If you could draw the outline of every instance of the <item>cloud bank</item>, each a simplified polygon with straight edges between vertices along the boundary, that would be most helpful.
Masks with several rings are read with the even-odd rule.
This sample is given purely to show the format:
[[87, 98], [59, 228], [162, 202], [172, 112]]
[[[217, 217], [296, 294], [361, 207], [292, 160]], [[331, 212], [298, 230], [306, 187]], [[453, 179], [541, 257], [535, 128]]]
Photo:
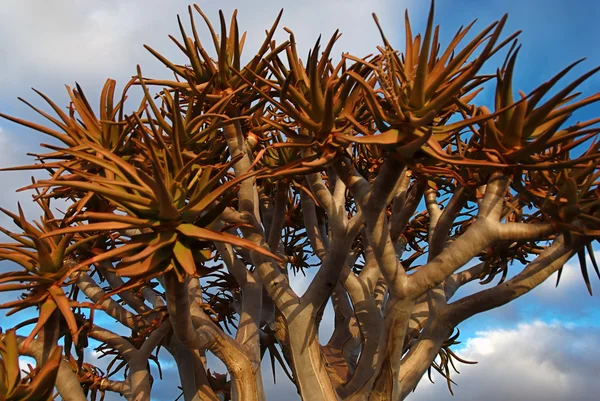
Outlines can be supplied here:
[[[459, 355], [467, 360], [478, 361], [478, 365], [460, 365], [461, 374], [453, 377], [458, 385], [454, 387], [455, 399], [497, 401], [513, 400], [542, 401], [590, 401], [597, 400], [600, 393], [600, 383], [597, 379], [600, 337], [600, 328], [596, 327], [574, 326], [557, 322], [548, 324], [538, 321], [531, 323], [524, 323], [512, 328], [478, 332], [475, 337], [467, 340]], [[431, 384], [425, 376], [421, 382], [415, 393], [407, 399], [411, 401], [432, 400], [444, 401], [453, 399], [448, 392], [445, 379], [434, 373], [435, 384]]]

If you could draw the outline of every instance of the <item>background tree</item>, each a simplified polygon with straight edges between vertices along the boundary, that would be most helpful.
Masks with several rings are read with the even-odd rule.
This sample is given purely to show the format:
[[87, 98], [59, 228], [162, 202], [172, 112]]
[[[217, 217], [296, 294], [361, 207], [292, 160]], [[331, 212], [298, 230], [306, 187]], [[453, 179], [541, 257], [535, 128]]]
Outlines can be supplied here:
[[[504, 305], [535, 288], [578, 253], [583, 278], [590, 289], [586, 250], [600, 276], [590, 245], [600, 235], [598, 119], [572, 124], [570, 117], [577, 109], [600, 99], [600, 94], [577, 100], [576, 87], [599, 70], [595, 69], [558, 90], [556, 85], [576, 62], [530, 93], [513, 97], [512, 78], [518, 51], [517, 34], [502, 36], [506, 16], [477, 34], [469, 34], [473, 24], [461, 29], [444, 49], [440, 45], [432, 7], [424, 35], [413, 36], [407, 17], [405, 53], [397, 52], [383, 34], [377, 55], [360, 58], [344, 53], [338, 62], [330, 57], [338, 32], [321, 49], [319, 40], [303, 63], [298, 56], [294, 35], [280, 45], [273, 40], [281, 13], [253, 58], [242, 67], [243, 36], [238, 31], [235, 13], [228, 25], [221, 13], [218, 32], [198, 7], [189, 8], [191, 31], [180, 23], [182, 39], [172, 39], [187, 59], [179, 65], [147, 47], [174, 74], [171, 80], [149, 79], [138, 72], [115, 99], [115, 81], [105, 83], [96, 113], [79, 87], [68, 89], [71, 100], [67, 113], [41, 93], [55, 115], [33, 108], [53, 123], [51, 128], [6, 115], [2, 116], [53, 137], [48, 153], [34, 155], [35, 164], [14, 168], [47, 170], [49, 178], [28, 185], [43, 213], [38, 223], [27, 219], [20, 208], [16, 213], [4, 209], [20, 230], [1, 230], [14, 241], [0, 245], [0, 258], [21, 266], [0, 276], [0, 291], [22, 291], [20, 298], [2, 305], [10, 313], [35, 309], [35, 316], [1, 335], [0, 394], [6, 399], [50, 399], [53, 385], [64, 400], [83, 400], [114, 391], [132, 400], [150, 400], [153, 381], [149, 365], [161, 363], [157, 352], [163, 348], [177, 361], [184, 400], [265, 400], [260, 365], [268, 349], [272, 363], [281, 363], [304, 400], [396, 400], [406, 398], [427, 371], [436, 370], [449, 381], [456, 362], [464, 362], [451, 349], [458, 339], [457, 325], [474, 315]], [[326, 345], [319, 345], [318, 330], [326, 303], [333, 302], [336, 328]], [[105, 373], [83, 357], [90, 338], [102, 343], [97, 352], [112, 359]], [[305, 294], [293, 292], [287, 276], [312, 268], [318, 269]], [[211, 56], [203, 46], [193, 18], [198, 15], [206, 22], [216, 52]], [[23, 377], [19, 373], [17, 354], [33, 356], [38, 364]], [[505, 60], [494, 76], [479, 72], [488, 59], [502, 55]], [[223, 361], [227, 376], [206, 369], [206, 352]], [[493, 106], [478, 105], [475, 98], [485, 87], [494, 90]], [[127, 92], [140, 89], [143, 101], [129, 112], [126, 107]], [[97, 313], [107, 314], [129, 333], [98, 323]], [[474, 287], [458, 300], [452, 298], [462, 286]], [[33, 326], [28, 336], [15, 335], [15, 330]], [[478, 290], [474, 282], [489, 284], [499, 276], [497, 284]], [[49, 203], [58, 201], [62, 210], [56, 212]]]

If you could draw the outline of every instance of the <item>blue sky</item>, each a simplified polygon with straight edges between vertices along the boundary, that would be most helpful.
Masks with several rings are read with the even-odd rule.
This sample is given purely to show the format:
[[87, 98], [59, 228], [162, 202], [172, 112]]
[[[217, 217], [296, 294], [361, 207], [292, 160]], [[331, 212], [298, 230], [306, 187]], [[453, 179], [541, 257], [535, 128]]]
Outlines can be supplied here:
[[[16, 98], [20, 96], [41, 105], [30, 87], [41, 90], [62, 105], [68, 104], [64, 84], [81, 83], [89, 99], [97, 99], [104, 80], [110, 76], [122, 84], [135, 72], [135, 65], [140, 63], [146, 76], [165, 77], [168, 72], [141, 47], [147, 44], [175, 59], [180, 56], [166, 35], [177, 33], [176, 14], [186, 15], [186, 1], [134, 0], [91, 2], [83, 0], [3, 0], [0, 4], [0, 111], [37, 121], [42, 121]], [[460, 349], [465, 357], [479, 361], [479, 365], [462, 367], [462, 374], [456, 377], [458, 399], [495, 401], [514, 398], [516, 389], [527, 388], [525, 400], [593, 400], [600, 391], [595, 375], [600, 369], [600, 297], [587, 295], [576, 261], [572, 260], [565, 270], [561, 285], [554, 289], [554, 278], [515, 303], [466, 322], [461, 327], [463, 343]], [[599, 42], [600, 2], [591, 0], [562, 1], [558, 0], [437, 0], [435, 22], [440, 23], [443, 43], [461, 26], [476, 18], [480, 29], [508, 12], [507, 34], [519, 29], [523, 30], [514, 88], [529, 91], [575, 60], [588, 57], [569, 77], [573, 78], [600, 64]], [[393, 1], [367, 0], [240, 1], [199, 1], [199, 5], [216, 21], [218, 6], [228, 14], [237, 7], [242, 30], [248, 30], [247, 52], [256, 47], [280, 8], [285, 9], [282, 25], [293, 29], [305, 54], [321, 32], [327, 38], [339, 27], [343, 35], [336, 48], [338, 52], [349, 51], [358, 56], [374, 52], [380, 43], [370, 12], [377, 13], [388, 36], [401, 51], [404, 43], [404, 9], [409, 8], [414, 32], [422, 31], [429, 2], [413, 0]], [[25, 152], [37, 151], [41, 136], [0, 119], [0, 167], [28, 162]], [[29, 173], [0, 173], [0, 178], [4, 191], [0, 197], [0, 207], [15, 208], [17, 200], [23, 202], [30, 216], [38, 216], [25, 195], [12, 192], [28, 182]], [[433, 386], [425, 378], [411, 400], [450, 399], [443, 379], [439, 376]], [[175, 369], [165, 369], [165, 382], [157, 384], [156, 399], [173, 399], [177, 393], [172, 384], [176, 380]], [[270, 385], [270, 373], [264, 372], [269, 394], [275, 399], [289, 399], [294, 392], [280, 372], [278, 386]], [[600, 92], [600, 75], [580, 86], [585, 95]], [[577, 115], [579, 121], [600, 116], [600, 105], [592, 105]], [[305, 288], [308, 279], [298, 278], [293, 284], [299, 289]], [[600, 293], [600, 282], [592, 282], [596, 294]], [[501, 61], [488, 67], [492, 73]], [[325, 326], [322, 331], [324, 336], [332, 328]], [[0, 216], [0, 224], [7, 225], [8, 221]], [[11, 321], [1, 317], [3, 327]]]

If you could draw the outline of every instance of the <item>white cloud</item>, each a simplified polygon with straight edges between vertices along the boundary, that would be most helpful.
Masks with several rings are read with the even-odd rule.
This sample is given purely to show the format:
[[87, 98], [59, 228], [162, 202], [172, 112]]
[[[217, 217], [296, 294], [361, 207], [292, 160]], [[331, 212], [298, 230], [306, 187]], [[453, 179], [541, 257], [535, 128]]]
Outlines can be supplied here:
[[[468, 340], [459, 355], [467, 360], [478, 361], [478, 365], [460, 365], [461, 374], [452, 377], [459, 385], [453, 389], [458, 399], [496, 401], [512, 399], [522, 399], [530, 401], [543, 401], [563, 400], [586, 401], [596, 400], [600, 390], [600, 384], [597, 380], [597, 359], [600, 355], [597, 346], [600, 340], [600, 330], [596, 328], [589, 328], [560, 323], [549, 324], [537, 321], [532, 323], [520, 324], [511, 329], [478, 332], [475, 337]], [[442, 400], [451, 400], [444, 379], [436, 374], [434, 386], [425, 376], [414, 394], [408, 398], [412, 401], [433, 399]]]
[[[5, 0], [0, 5], [0, 53], [3, 59], [3, 72], [0, 83], [4, 91], [19, 92], [32, 84], [45, 90], [56, 91], [65, 83], [76, 81], [98, 85], [108, 76], [124, 81], [135, 72], [135, 65], [141, 63], [146, 71], [153, 73], [165, 72], [159, 63], [142, 48], [145, 43], [170, 56], [180, 56], [179, 51], [166, 35], [179, 36], [175, 14], [180, 14], [187, 25], [187, 1], [132, 0], [125, 2], [114, 1], [94, 2], [66, 0], [43, 2], [32, 0]], [[339, 0], [330, 1], [306, 0], [301, 2], [268, 0], [261, 3], [235, 1], [224, 3], [202, 1], [198, 4], [218, 28], [218, 9], [223, 7], [227, 20], [235, 8], [239, 9], [238, 19], [242, 30], [248, 30], [247, 55], [251, 57], [264, 36], [264, 31], [271, 26], [280, 8], [285, 9], [281, 27], [288, 26], [296, 32], [302, 54], [313, 44], [321, 32], [327, 39], [338, 27], [344, 33], [336, 52], [349, 51], [362, 55], [375, 51], [380, 42], [376, 28], [370, 17], [371, 12], [377, 12], [393, 37], [392, 17], [402, 15], [393, 9], [406, 6], [411, 0], [396, 3], [391, 1]], [[210, 41], [201, 18], [195, 12], [205, 46], [210, 49]], [[286, 35], [280, 27], [280, 39]]]
[[17, 153], [18, 147], [15, 142], [11, 140], [11, 136], [3, 126], [0, 126], [0, 148], [4, 156], [1, 162], [0, 167], [8, 166], [16, 162], [18, 158], [14, 155]]
[[[29, 193], [16, 193], [16, 190], [30, 183], [30, 176], [37, 175], [27, 171], [12, 171], [10, 172], [0, 172], [0, 182], [2, 186], [0, 201], [0, 206], [12, 211], [17, 211], [17, 202], [21, 202], [24, 208], [26, 215], [30, 217], [38, 217], [40, 213], [36, 206], [31, 201], [31, 197]], [[25, 156], [26, 151], [21, 145], [12, 131], [7, 130], [2, 126], [0, 126], [0, 168], [15, 166], [31, 163]], [[12, 221], [4, 213], [0, 213], [0, 225], [9, 228], [13, 228]], [[0, 234], [0, 237], [4, 237], [4, 234]]]

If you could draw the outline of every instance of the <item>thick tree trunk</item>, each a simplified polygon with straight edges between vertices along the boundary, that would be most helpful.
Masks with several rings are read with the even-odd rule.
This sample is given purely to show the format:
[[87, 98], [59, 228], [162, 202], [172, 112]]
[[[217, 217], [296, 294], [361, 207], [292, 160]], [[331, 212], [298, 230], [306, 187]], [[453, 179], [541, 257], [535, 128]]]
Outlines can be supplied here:
[[321, 352], [321, 348], [318, 341], [317, 328], [314, 317], [310, 315], [308, 307], [297, 315], [288, 320], [289, 334], [289, 343], [292, 356], [292, 361], [298, 388], [303, 401], [335, 401], [339, 400], [334, 388], [333, 384], [325, 367], [325, 358]]

